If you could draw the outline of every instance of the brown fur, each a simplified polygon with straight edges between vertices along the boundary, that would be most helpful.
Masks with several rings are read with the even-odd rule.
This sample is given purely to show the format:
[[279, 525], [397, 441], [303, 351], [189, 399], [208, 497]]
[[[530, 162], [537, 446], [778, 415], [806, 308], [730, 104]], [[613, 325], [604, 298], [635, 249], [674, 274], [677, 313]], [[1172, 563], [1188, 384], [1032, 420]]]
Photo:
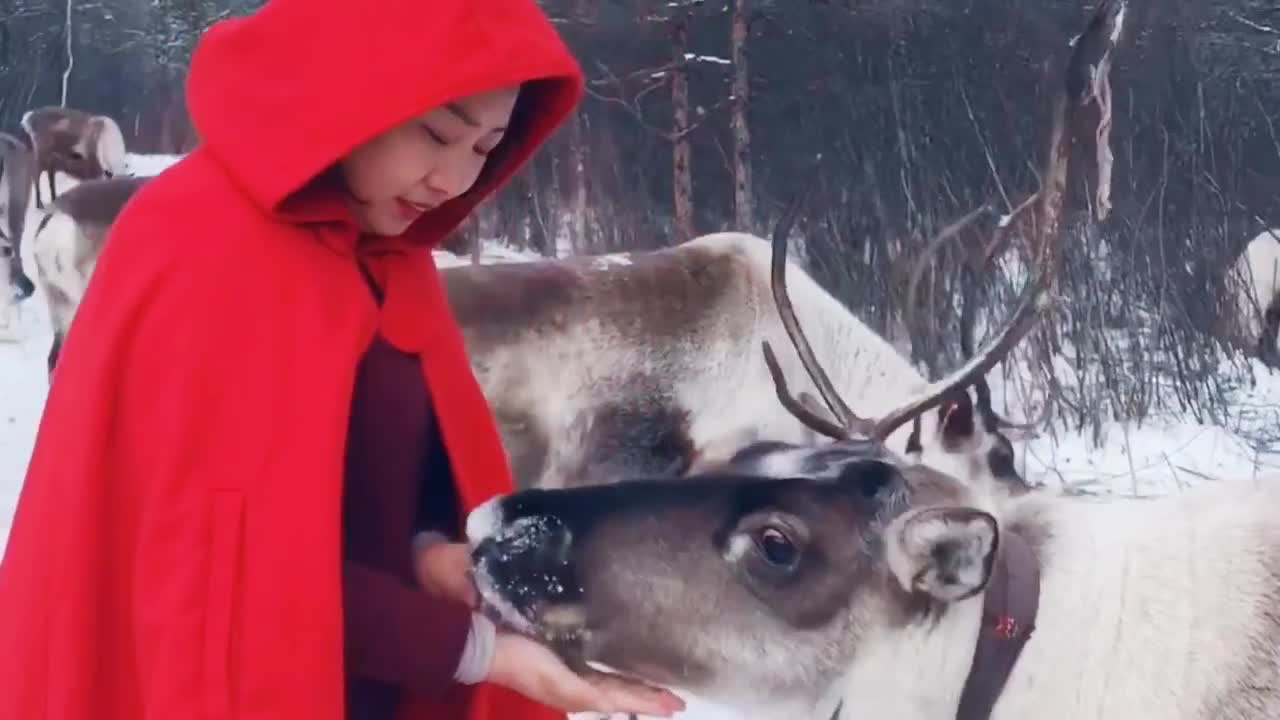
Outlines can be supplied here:
[[[627, 336], [640, 335], [656, 343], [682, 337], [691, 329], [681, 324], [691, 319], [686, 307], [704, 309], [693, 322], [710, 324], [733, 288], [733, 281], [746, 282], [731, 256], [677, 248], [624, 255], [631, 264], [612, 273], [599, 269], [606, 260], [587, 255], [540, 262], [453, 267], [442, 271], [449, 297], [461, 327], [466, 328], [469, 346], [481, 354], [540, 328], [560, 329], [589, 322], [607, 324]], [[633, 313], [633, 298], [661, 298], [646, 315]]]
[[111, 130], [118, 136], [120, 132], [114, 120], [104, 115], [94, 115], [78, 109], [58, 107], [42, 107], [26, 112], [21, 123], [31, 139], [35, 157], [33, 178], [37, 208], [45, 208], [38, 185], [41, 175], [47, 176], [51, 202], [56, 199], [55, 174], [60, 171], [79, 180], [86, 180], [113, 177], [112, 169], [102, 167], [97, 151], [106, 131]]
[[[685, 247], [626, 255], [627, 266], [608, 267], [609, 260], [587, 255], [543, 262], [451, 267], [441, 274], [470, 351], [474, 367], [497, 418], [520, 487], [539, 485], [558, 446], [585, 450], [569, 467], [557, 466], [557, 481], [575, 485], [616, 473], [681, 474], [698, 458], [690, 437], [688, 410], [676, 401], [670, 378], [678, 375], [692, 340], [716, 336], [727, 319], [741, 316], [742, 308], [726, 307], [747, 282], [746, 272], [732, 255]], [[656, 353], [638, 365], [601, 359], [598, 366], [580, 366], [584, 342], [623, 354], [636, 347], [672, 348], [670, 353]], [[541, 407], [552, 394], [570, 410], [551, 421]], [[581, 374], [547, 380], [548, 368]], [[626, 399], [617, 403], [599, 403], [592, 398], [612, 395]], [[646, 312], [636, 312], [636, 303], [644, 303]]]
[[80, 224], [93, 229], [95, 240], [94, 250], [98, 250], [106, 232], [130, 199], [151, 177], [122, 177], [110, 179], [90, 180], [82, 183], [65, 193], [53, 203], [55, 211], [68, 214]]

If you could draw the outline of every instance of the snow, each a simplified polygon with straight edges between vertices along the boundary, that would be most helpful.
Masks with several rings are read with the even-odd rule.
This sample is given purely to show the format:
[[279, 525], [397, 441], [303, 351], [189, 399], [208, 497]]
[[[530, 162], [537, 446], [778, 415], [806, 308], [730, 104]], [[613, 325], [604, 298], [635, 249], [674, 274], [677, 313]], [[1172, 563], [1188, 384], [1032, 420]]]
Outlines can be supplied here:
[[[1102, 495], [1150, 495], [1177, 492], [1192, 485], [1237, 476], [1250, 476], [1280, 465], [1280, 377], [1255, 361], [1250, 368], [1256, 380], [1253, 384], [1242, 383], [1229, 393], [1230, 420], [1225, 427], [1203, 425], [1194, 419], [1170, 413], [1158, 414], [1140, 424], [1113, 422], [1104, 424], [1096, 447], [1090, 431], [1059, 430], [1022, 443], [1022, 471], [1028, 480], [1075, 493]], [[17, 307], [0, 307], [0, 393], [0, 548], [2, 552], [27, 466], [47, 388], [45, 358], [52, 337], [42, 287], [34, 297]], [[689, 710], [676, 716], [684, 720], [736, 720], [742, 716], [721, 707], [689, 697]], [[489, 239], [483, 243], [482, 263], [527, 261], [538, 256]], [[177, 156], [130, 156], [130, 167], [138, 174], [155, 174], [174, 161]], [[1026, 384], [1020, 376], [1010, 381], [993, 372], [990, 386], [998, 409], [1004, 397], [1020, 398], [1016, 389]], [[441, 251], [436, 255], [442, 268], [468, 264], [472, 259]], [[29, 275], [37, 278], [30, 255], [32, 242], [22, 243]], [[1011, 419], [1032, 416], [1017, 409], [1004, 411]], [[26, 227], [35, 228], [38, 212], [33, 207]], [[601, 262], [626, 262], [616, 257]]]
[[130, 174], [138, 176], [155, 176], [182, 158], [182, 155], [166, 154], [129, 154], [127, 158], [127, 169]]
[[684, 60], [695, 62], [702, 62], [726, 65], [731, 64], [730, 60], [725, 58], [709, 55], [702, 55], [691, 53], [684, 53]]

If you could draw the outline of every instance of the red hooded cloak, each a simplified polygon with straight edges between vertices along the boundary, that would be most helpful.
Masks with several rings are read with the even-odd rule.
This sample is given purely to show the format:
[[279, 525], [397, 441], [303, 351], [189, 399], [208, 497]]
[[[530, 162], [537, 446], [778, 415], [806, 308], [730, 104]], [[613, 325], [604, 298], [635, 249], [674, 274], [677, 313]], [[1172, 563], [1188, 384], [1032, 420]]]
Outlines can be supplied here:
[[[533, 0], [384, 0], [367, 6], [345, 0], [274, 0], [253, 16], [222, 22], [205, 33], [192, 59], [188, 104], [203, 145], [141, 190], [120, 214], [64, 346], [0, 569], [0, 718], [124, 720], [202, 718], [341, 720], [344, 706], [341, 502], [345, 437], [356, 364], [376, 332], [403, 351], [418, 353], [457, 481], [462, 512], [511, 487], [510, 473], [490, 411], [473, 376], [429, 251], [480, 202], [508, 179], [574, 108], [581, 94], [581, 71]], [[357, 264], [357, 231], [336, 190], [312, 181], [362, 141], [453, 98], [525, 82], [507, 138], [471, 191], [424, 216], [402, 237], [382, 243], [367, 257], [386, 295], [379, 309]], [[415, 704], [403, 717], [537, 718], [561, 716], [496, 686], [483, 685]]]

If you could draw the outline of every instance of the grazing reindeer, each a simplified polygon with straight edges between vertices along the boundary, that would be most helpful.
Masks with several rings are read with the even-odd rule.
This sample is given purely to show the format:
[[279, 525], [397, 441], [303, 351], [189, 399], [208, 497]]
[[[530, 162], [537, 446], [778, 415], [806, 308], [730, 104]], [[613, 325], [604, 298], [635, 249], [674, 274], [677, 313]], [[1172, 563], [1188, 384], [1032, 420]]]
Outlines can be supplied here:
[[[749, 444], [718, 469], [679, 480], [618, 478], [619, 482], [576, 488], [526, 490], [488, 501], [467, 518], [476, 576], [488, 613], [547, 644], [580, 669], [595, 665], [745, 709], [754, 720], [882, 717], [903, 720], [1066, 719], [1263, 720], [1280, 716], [1280, 476], [1215, 485], [1163, 499], [1087, 499], [1034, 490], [1013, 498], [995, 499], [967, 480], [906, 460], [884, 444], [886, 435], [978, 377], [1030, 330], [1053, 276], [1069, 140], [1064, 132], [1072, 108], [1060, 98], [1041, 193], [1033, 278], [1003, 330], [962, 368], [874, 420], [858, 417], [835, 393], [822, 395], [840, 423], [815, 416], [793, 399], [771, 346], [763, 345], [779, 400], [797, 418], [837, 440], [823, 448]], [[1102, 0], [1089, 31], [1117, 41], [1126, 3]], [[800, 331], [790, 337], [819, 388], [829, 388]], [[783, 292], [778, 309], [790, 316]]]
[[48, 371], [52, 377], [60, 350], [90, 279], [112, 223], [136, 191], [151, 178], [145, 177], [123, 177], [82, 182], [55, 200], [36, 229], [33, 248], [38, 272], [47, 297], [53, 329], [53, 340], [48, 359]]
[[1253, 238], [1228, 271], [1226, 284], [1234, 312], [1232, 320], [1236, 328], [1232, 335], [1254, 349], [1260, 358], [1269, 364], [1280, 364], [1277, 343], [1277, 332], [1280, 328], [1280, 230], [1266, 230]]
[[23, 269], [21, 248], [32, 181], [33, 165], [31, 150], [18, 138], [7, 133], [0, 132], [0, 201], [4, 202], [5, 229], [0, 234], [0, 261], [7, 262], [8, 294], [14, 302], [25, 300], [34, 292], [34, 285]]
[[60, 171], [81, 181], [119, 176], [127, 174], [127, 155], [123, 135], [117, 123], [107, 115], [95, 115], [76, 109], [51, 106], [27, 111], [20, 122], [32, 140], [35, 156], [34, 184], [36, 207], [43, 209], [44, 205], [40, 195], [39, 182], [41, 175], [47, 175], [51, 202], [56, 199], [55, 174]]
[[[604, 257], [580, 256], [548, 261], [448, 268], [442, 273], [451, 302], [465, 336], [477, 376], [494, 411], [520, 487], [579, 485], [628, 474], [680, 475], [727, 458], [733, 449], [757, 438], [804, 443], [813, 432], [780, 407], [769, 387], [769, 369], [758, 351], [760, 340], [780, 341], [789, 332], [773, 301], [773, 263], [769, 241], [744, 233], [726, 232], [702, 236], [670, 248]], [[819, 353], [833, 359], [834, 384], [864, 407], [877, 411], [890, 409], [901, 392], [925, 387], [927, 382], [908, 360], [789, 260], [795, 279], [792, 294], [813, 331]], [[967, 394], [959, 393], [954, 407], [895, 429], [889, 440], [893, 446], [941, 469], [973, 464], [993, 471], [991, 479], [1015, 492], [1025, 485], [1014, 468], [1012, 444], [998, 431], [1009, 424], [992, 412], [989, 402], [971, 403]], [[779, 359], [789, 370], [800, 370], [800, 358], [789, 354]], [[787, 234], [788, 221], [779, 223], [774, 238]]]

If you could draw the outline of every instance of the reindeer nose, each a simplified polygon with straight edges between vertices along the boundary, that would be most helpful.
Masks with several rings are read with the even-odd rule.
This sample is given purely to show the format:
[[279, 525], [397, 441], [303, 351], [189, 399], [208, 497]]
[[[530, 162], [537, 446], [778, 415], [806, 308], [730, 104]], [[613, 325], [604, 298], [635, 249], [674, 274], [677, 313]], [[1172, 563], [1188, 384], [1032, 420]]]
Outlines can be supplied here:
[[30, 297], [34, 292], [35, 287], [33, 283], [25, 274], [19, 273], [13, 283], [13, 295], [15, 301], [23, 301]]
[[[572, 540], [572, 535], [568, 527], [554, 516], [545, 515], [524, 516], [510, 523], [498, 526], [497, 531], [485, 535], [478, 540], [472, 535], [473, 559], [478, 562], [486, 562], [509, 567], [537, 568], [543, 571], [552, 572], [568, 565]], [[472, 524], [468, 522], [468, 535], [471, 536]]]

